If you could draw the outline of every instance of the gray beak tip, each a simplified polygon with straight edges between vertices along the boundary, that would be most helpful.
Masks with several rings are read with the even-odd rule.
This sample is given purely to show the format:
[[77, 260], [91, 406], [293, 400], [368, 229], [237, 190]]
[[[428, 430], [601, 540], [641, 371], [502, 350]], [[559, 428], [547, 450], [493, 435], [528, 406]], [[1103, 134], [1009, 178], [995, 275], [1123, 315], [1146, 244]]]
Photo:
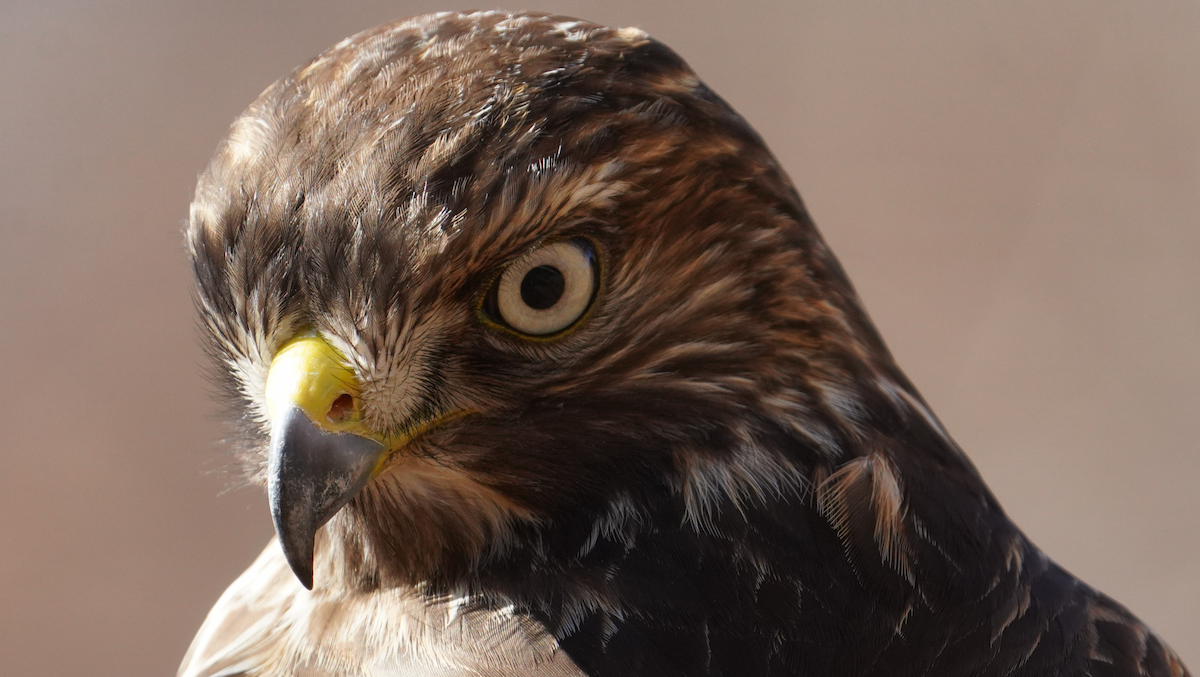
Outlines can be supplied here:
[[282, 509], [281, 501], [275, 498], [275, 491], [271, 491], [272, 518], [281, 548], [290, 567], [302, 584], [310, 591], [313, 587], [313, 550], [316, 527], [311, 525], [311, 520], [297, 519], [296, 510], [289, 514]]
[[370, 474], [384, 448], [380, 443], [349, 433], [333, 433], [322, 431], [298, 408], [292, 408], [278, 415], [272, 427], [268, 469], [268, 493], [273, 521], [281, 547], [292, 570], [305, 588], [313, 589], [313, 551], [316, 531], [357, 494], [370, 478]]
[[311, 591], [314, 585], [311, 559], [306, 566], [301, 562], [299, 562], [289, 559], [289, 563], [293, 571], [297, 578], [306, 589]]

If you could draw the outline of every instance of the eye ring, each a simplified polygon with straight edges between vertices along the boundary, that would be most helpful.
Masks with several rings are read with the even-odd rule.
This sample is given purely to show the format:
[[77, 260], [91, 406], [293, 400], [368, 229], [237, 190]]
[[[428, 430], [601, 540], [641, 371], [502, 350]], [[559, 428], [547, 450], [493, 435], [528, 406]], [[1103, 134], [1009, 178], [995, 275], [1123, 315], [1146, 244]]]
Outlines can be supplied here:
[[543, 340], [555, 338], [576, 326], [591, 308], [600, 288], [600, 262], [594, 245], [588, 238], [579, 237], [548, 243], [509, 263], [493, 280], [482, 300], [480, 311], [489, 322], [526, 338]]

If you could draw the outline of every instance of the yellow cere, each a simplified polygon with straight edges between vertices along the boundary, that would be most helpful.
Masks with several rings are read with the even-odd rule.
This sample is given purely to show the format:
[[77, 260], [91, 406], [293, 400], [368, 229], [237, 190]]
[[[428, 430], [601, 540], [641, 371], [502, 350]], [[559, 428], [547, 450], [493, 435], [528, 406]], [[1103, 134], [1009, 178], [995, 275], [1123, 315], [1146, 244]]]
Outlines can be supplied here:
[[[300, 408], [316, 426], [329, 432], [350, 432], [374, 438], [362, 425], [359, 407], [360, 388], [357, 378], [343, 355], [325, 340], [314, 333], [305, 332], [289, 340], [277, 351], [269, 369], [266, 386], [267, 406], [272, 417], [275, 412], [293, 405]], [[329, 416], [336, 400], [343, 395], [349, 395], [353, 400], [353, 411], [336, 410]]]
[[[362, 421], [359, 381], [342, 353], [310, 329], [290, 339], [278, 349], [269, 369], [266, 386], [266, 397], [269, 414], [274, 417], [278, 411], [294, 406], [302, 410], [311, 422], [324, 431], [334, 433], [348, 432], [380, 442], [387, 451], [400, 449], [422, 434], [463, 416], [473, 413], [471, 409], [460, 409], [424, 420], [415, 421], [404, 430], [386, 434], [371, 430]], [[335, 402], [344, 395], [349, 395], [352, 402], [351, 408], [335, 407]], [[381, 470], [390, 454], [383, 453], [372, 475]]]

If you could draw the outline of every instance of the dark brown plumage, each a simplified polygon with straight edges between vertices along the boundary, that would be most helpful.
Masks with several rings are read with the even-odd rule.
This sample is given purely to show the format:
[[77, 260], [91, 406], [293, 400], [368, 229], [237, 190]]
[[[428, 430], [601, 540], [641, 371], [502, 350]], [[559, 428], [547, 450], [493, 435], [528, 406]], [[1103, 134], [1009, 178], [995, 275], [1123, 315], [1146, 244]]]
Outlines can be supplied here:
[[[790, 183], [759, 137], [670, 50], [635, 29], [616, 30], [561, 17], [487, 12], [425, 16], [355, 35], [272, 86], [240, 117], [199, 182], [188, 237], [206, 336], [230, 400], [240, 404], [249, 473], [268, 482], [283, 550], [273, 544], [213, 610], [179, 674], [296, 674], [749, 675], [1187, 675], [1172, 652], [1126, 610], [1054, 565], [1011, 524], [970, 464], [895, 365]], [[313, 335], [349, 368], [344, 403], [293, 419], [329, 434], [376, 440], [384, 454], [315, 509], [286, 493], [297, 467], [266, 384], [281, 350], [297, 335]], [[505, 280], [544, 257], [554, 277], [538, 295]], [[511, 305], [525, 300], [539, 323], [524, 327]], [[557, 322], [554, 305], [570, 296], [583, 304]]]

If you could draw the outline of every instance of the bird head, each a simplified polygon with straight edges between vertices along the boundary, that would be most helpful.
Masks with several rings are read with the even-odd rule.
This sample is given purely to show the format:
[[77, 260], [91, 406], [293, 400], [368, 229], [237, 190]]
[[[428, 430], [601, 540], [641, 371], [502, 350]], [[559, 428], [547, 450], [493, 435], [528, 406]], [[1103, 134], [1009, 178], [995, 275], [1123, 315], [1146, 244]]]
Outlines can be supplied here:
[[869, 412], [889, 409], [906, 387], [785, 175], [757, 135], [671, 51], [642, 32], [544, 15], [485, 12], [424, 16], [352, 36], [268, 88], [235, 123], [198, 183], [187, 234], [204, 334], [229, 402], [245, 432], [244, 454], [251, 477], [266, 484], [278, 536], [293, 570], [307, 587], [317, 583], [365, 586], [460, 578], [509, 549], [528, 546], [558, 524], [587, 524], [668, 504], [699, 529], [718, 507], [751, 495], [800, 490], [809, 472], [865, 444]]

